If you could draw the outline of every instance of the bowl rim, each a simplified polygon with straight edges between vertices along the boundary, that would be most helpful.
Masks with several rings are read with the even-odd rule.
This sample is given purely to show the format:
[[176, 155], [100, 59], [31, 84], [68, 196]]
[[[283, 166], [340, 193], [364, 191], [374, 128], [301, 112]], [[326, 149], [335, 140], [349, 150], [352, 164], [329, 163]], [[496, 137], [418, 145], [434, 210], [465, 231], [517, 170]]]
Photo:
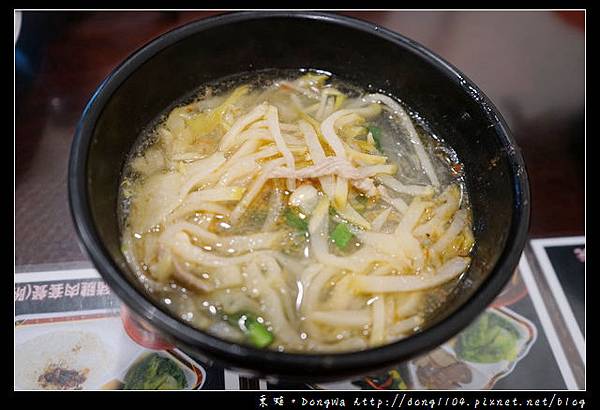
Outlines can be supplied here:
[[[497, 109], [485, 94], [461, 72], [442, 58], [415, 41], [375, 24], [355, 18], [331, 13], [303, 11], [253, 11], [221, 14], [190, 22], [158, 36], [131, 54], [106, 77], [95, 91], [84, 109], [76, 129], [69, 158], [68, 189], [71, 215], [80, 243], [105, 281], [121, 300], [138, 315], [147, 320], [159, 330], [183, 345], [204, 353], [224, 364], [268, 375], [307, 376], [316, 371], [323, 375], [349, 374], [386, 367], [438, 346], [453, 337], [479, 315], [502, 289], [512, 275], [526, 243], [530, 214], [530, 196], [528, 179], [523, 157], [506, 123]], [[93, 220], [88, 195], [87, 172], [87, 158], [96, 123], [108, 101], [119, 87], [136, 69], [161, 51], [193, 34], [219, 26], [254, 20], [287, 18], [317, 21], [361, 31], [409, 50], [445, 72], [450, 80], [460, 84], [483, 109], [494, 124], [499, 141], [507, 151], [513, 179], [513, 214], [505, 246], [487, 277], [474, 292], [472, 296], [447, 317], [424, 330], [405, 339], [378, 347], [360, 351], [337, 353], [292, 353], [256, 348], [227, 341], [190, 326], [158, 306], [128, 280], [101, 241]]]

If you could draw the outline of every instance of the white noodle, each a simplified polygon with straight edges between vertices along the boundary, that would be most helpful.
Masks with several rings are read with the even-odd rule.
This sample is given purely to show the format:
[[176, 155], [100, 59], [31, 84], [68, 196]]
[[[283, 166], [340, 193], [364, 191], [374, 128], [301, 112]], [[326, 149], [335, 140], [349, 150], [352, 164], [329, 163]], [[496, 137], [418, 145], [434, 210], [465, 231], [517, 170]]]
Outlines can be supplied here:
[[423, 323], [423, 319], [419, 316], [416, 315], [411, 317], [404, 320], [399, 321], [393, 324], [389, 330], [388, 333], [392, 335], [405, 336], [406, 333], [411, 332], [417, 327]]
[[183, 232], [179, 232], [171, 237], [166, 239], [166, 243], [170, 248], [173, 253], [191, 262], [204, 266], [221, 267], [233, 265], [237, 265], [241, 263], [246, 263], [254, 259], [258, 255], [265, 253], [270, 255], [273, 251], [258, 251], [239, 256], [233, 256], [225, 257], [217, 256], [205, 251], [200, 248], [193, 245], [190, 240], [188, 235]]
[[[316, 133], [311, 125], [302, 119], [299, 123], [299, 127], [303, 134], [313, 163], [317, 163], [325, 160], [326, 156], [324, 151], [319, 141]], [[319, 179], [322, 188], [326, 195], [331, 199], [333, 198], [334, 190], [334, 179], [330, 176], [324, 176]]]
[[367, 310], [348, 310], [346, 311], [342, 310], [340, 311], [314, 311], [309, 314], [308, 319], [331, 326], [361, 328], [371, 324], [371, 313]]
[[[303, 269], [298, 270], [293, 272], [296, 277], [296, 284], [298, 291], [296, 299], [296, 308], [298, 312], [304, 312], [308, 309], [302, 307], [306, 297], [305, 294], [315, 276], [323, 269], [323, 266], [319, 264], [311, 264], [311, 265]], [[277, 260], [283, 265], [286, 270], [293, 271], [289, 269], [286, 269], [290, 266], [286, 263], [282, 263], [280, 259], [276, 257]], [[295, 268], [298, 265], [294, 265]]]
[[286, 318], [284, 314], [284, 310], [281, 299], [277, 294], [266, 282], [256, 263], [252, 260], [246, 267], [245, 271], [247, 275], [247, 285], [252, 289], [256, 289], [263, 303], [265, 312], [268, 319], [271, 323], [273, 329], [273, 333], [281, 340], [289, 345], [294, 346], [301, 341], [288, 320], [292, 318]]
[[320, 121], [322, 120], [325, 114], [326, 102], [327, 104], [328, 97], [329, 96], [324, 93], [322, 93], [320, 98], [319, 107], [315, 115], [315, 118]]
[[414, 315], [418, 312], [420, 305], [423, 300], [423, 292], [407, 292], [396, 295], [396, 301], [395, 312], [398, 317], [406, 317]]
[[[317, 309], [319, 298], [327, 284], [337, 271], [335, 269], [329, 268], [323, 269], [322, 267], [318, 267], [311, 270], [306, 271], [305, 276], [312, 274], [311, 280], [309, 281], [304, 278], [304, 297], [300, 305], [301, 312], [305, 315]], [[315, 269], [318, 273], [314, 273]]]
[[383, 295], [378, 295], [371, 305], [372, 307], [372, 324], [370, 336], [370, 343], [373, 347], [382, 343], [383, 343], [385, 335], [385, 318], [386, 314], [385, 307], [385, 301]]
[[207, 279], [202, 278], [194, 274], [181, 263], [177, 260], [173, 261], [175, 269], [172, 276], [178, 280], [185, 285], [197, 290], [204, 292], [210, 292], [214, 290], [214, 285], [210, 283]]
[[233, 147], [233, 145], [237, 136], [242, 130], [253, 122], [259, 120], [266, 114], [267, 108], [267, 104], [261, 104], [248, 113], [237, 120], [222, 138], [219, 147], [220, 151], [226, 151]]
[[415, 151], [424, 170], [433, 185], [437, 188], [440, 184], [433, 166], [428, 156], [425, 152], [422, 142], [415, 129], [410, 117], [402, 107], [402, 106], [388, 96], [381, 94], [371, 94], [366, 97], [367, 100], [375, 102], [380, 101], [390, 108], [395, 114], [397, 114], [408, 133], [410, 141], [414, 144]]
[[235, 224], [243, 214], [270, 177], [270, 173], [272, 169], [284, 163], [285, 159], [281, 158], [271, 161], [263, 166], [261, 173], [249, 187], [244, 196], [231, 213], [230, 220]]
[[434, 245], [430, 248], [433, 253], [439, 254], [445, 250], [451, 243], [460, 233], [463, 229], [466, 223], [466, 210], [459, 210], [455, 215], [453, 220], [446, 232], [442, 235]]
[[[278, 112], [276, 107], [270, 106], [267, 111], [267, 121], [271, 134], [272, 134], [276, 144], [284, 159], [287, 166], [291, 171], [295, 170], [295, 162], [294, 158], [292, 154], [289, 150], [283, 138], [279, 127]], [[292, 178], [288, 178], [287, 183], [288, 189], [293, 191], [295, 188], [295, 180]]]
[[373, 231], [377, 232], [381, 231], [382, 228], [390, 214], [392, 210], [391, 208], [387, 208], [381, 212], [371, 223], [371, 227]]
[[263, 224], [262, 228], [262, 232], [266, 232], [273, 229], [282, 213], [284, 208], [284, 204], [282, 200], [281, 190], [279, 188], [275, 188], [272, 193], [269, 202], [269, 210], [266, 218]]
[[297, 179], [318, 178], [325, 176], [331, 176], [336, 175], [344, 179], [362, 179], [381, 174], [394, 174], [398, 168], [394, 165], [378, 165], [355, 168], [348, 160], [335, 156], [331, 156], [319, 161], [314, 161], [316, 164], [297, 170], [293, 170], [289, 168], [279, 168], [273, 171], [273, 177], [282, 178], [293, 178]]
[[346, 207], [349, 188], [347, 179], [339, 175], [336, 179], [334, 195], [333, 201], [336, 207], [342, 209]]
[[392, 276], [379, 276], [374, 281], [372, 276], [360, 275], [355, 278], [354, 283], [354, 287], [359, 291], [366, 293], [389, 293], [415, 291], [427, 289], [439, 286], [453, 279], [465, 271], [470, 262], [470, 258], [464, 257], [455, 257], [447, 262], [433, 275], [414, 275]]
[[270, 287], [278, 294], [287, 317], [291, 320], [295, 319], [296, 313], [294, 303], [294, 295], [289, 291], [290, 287], [287, 282], [283, 272], [276, 260], [272, 257], [261, 257], [256, 259], [260, 262], [260, 266], [264, 269], [264, 275]]
[[395, 268], [392, 266], [388, 264], [381, 264], [381, 265], [377, 267], [372, 271], [368, 274], [370, 275], [375, 276], [387, 275], [391, 273], [392, 273]]
[[335, 121], [345, 115], [351, 114], [354, 111], [350, 110], [344, 109], [336, 112], [331, 115], [324, 120], [321, 124], [321, 132], [326, 141], [333, 150], [337, 156], [342, 158], [346, 158], [346, 151], [342, 142], [336, 133], [334, 127]]
[[221, 289], [234, 288], [242, 285], [243, 279], [239, 265], [234, 265], [223, 268], [216, 268], [212, 276], [214, 277], [215, 289]]
[[193, 200], [187, 199], [185, 205], [178, 208], [169, 216], [169, 220], [173, 221], [186, 215], [193, 212], [202, 212], [222, 215], [227, 216], [230, 214], [230, 210], [227, 208], [217, 203], [200, 200]]
[[333, 98], [328, 98], [324, 111], [323, 116], [327, 116], [331, 114], [334, 110], [335, 101], [335, 97]]
[[354, 187], [365, 194], [369, 198], [375, 197], [378, 193], [377, 188], [374, 184], [373, 180], [370, 178], [362, 178], [364, 179], [352, 180], [351, 182]]
[[458, 189], [454, 189], [454, 186], [450, 186], [440, 195], [438, 199], [446, 199], [445, 203], [435, 208], [434, 213], [431, 219], [414, 230], [414, 234], [421, 237], [426, 236], [432, 237], [434, 235], [440, 235], [445, 224], [459, 208], [460, 204]]
[[340, 208], [337, 206], [334, 207], [340, 216], [348, 221], [365, 229], [371, 229], [372, 227], [371, 223], [367, 220], [352, 207], [349, 202], [345, 204], [347, 205], [343, 208]]
[[228, 186], [226, 187], [210, 188], [194, 192], [188, 195], [182, 204], [182, 205], [186, 205], [188, 201], [195, 203], [202, 202], [216, 202], [239, 201], [244, 193], [246, 189], [239, 186]]
[[365, 303], [362, 297], [357, 297], [352, 290], [351, 285], [354, 275], [352, 274], [342, 274], [340, 279], [338, 279], [329, 294], [329, 296], [324, 304], [321, 304], [329, 310], [339, 310], [362, 309]]
[[234, 181], [250, 174], [254, 174], [261, 168], [256, 162], [254, 158], [245, 158], [235, 163], [224, 172], [220, 179], [217, 183], [218, 186], [225, 186], [229, 185]]
[[260, 141], [269, 140], [273, 140], [272, 136], [268, 129], [262, 128], [255, 128], [251, 127], [246, 130], [239, 133], [234, 139], [231, 144], [234, 146], [237, 146], [249, 140], [256, 140]]
[[219, 167], [225, 163], [225, 158], [222, 152], [216, 152], [208, 158], [196, 161], [188, 165], [186, 172], [186, 181], [182, 186], [179, 192], [180, 200], [184, 197], [197, 185], [201, 183], [215, 171]]
[[415, 197], [406, 211], [404, 215], [396, 229], [396, 233], [404, 232], [412, 234], [413, 229], [414, 229], [426, 208], [432, 205], [430, 202], [422, 201], [419, 197]]
[[236, 235], [224, 236], [215, 234], [197, 225], [187, 222], [179, 222], [168, 227], [163, 234], [165, 238], [169, 237], [180, 231], [184, 231], [192, 234], [199, 239], [206, 245], [210, 245], [215, 250], [219, 250], [231, 254], [250, 252], [272, 248], [274, 244], [281, 240], [283, 232], [263, 232], [246, 235]]
[[380, 185], [377, 189], [381, 196], [381, 199], [393, 206], [395, 209], [401, 213], [407, 212], [408, 206], [405, 201], [400, 198], [392, 198], [387, 192], [384, 186]]
[[[405, 185], [395, 178], [390, 175], [381, 175], [376, 178], [382, 183], [393, 190], [399, 193], [402, 193], [414, 196], [426, 196], [433, 195], [434, 192], [431, 186]], [[388, 174], [391, 172], [387, 172]]]

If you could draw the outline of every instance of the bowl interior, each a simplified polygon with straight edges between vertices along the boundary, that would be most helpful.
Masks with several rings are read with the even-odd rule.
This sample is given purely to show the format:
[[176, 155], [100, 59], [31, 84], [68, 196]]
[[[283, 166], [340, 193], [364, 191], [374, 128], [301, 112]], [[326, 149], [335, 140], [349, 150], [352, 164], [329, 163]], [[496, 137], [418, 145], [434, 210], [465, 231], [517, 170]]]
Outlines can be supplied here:
[[[470, 83], [445, 68], [445, 63], [428, 54], [418, 51], [420, 47], [405, 39], [391, 40], [379, 30], [354, 26], [347, 19], [333, 25], [330, 17], [302, 18], [280, 15], [268, 19], [239, 19], [228, 24], [206, 23], [199, 32], [197, 23], [162, 37], [154, 48], [144, 49], [122, 65], [93, 104], [103, 104], [93, 124], [88, 124], [91, 136], [86, 159], [87, 198], [94, 226], [106, 252], [135, 286], [140, 286], [128, 267], [120, 250], [120, 237], [116, 210], [120, 174], [128, 152], [141, 131], [176, 100], [207, 81], [245, 71], [275, 68], [311, 68], [325, 70], [365, 87], [383, 90], [401, 99], [428, 122], [434, 131], [452, 147], [465, 167], [466, 182], [473, 210], [476, 245], [468, 275], [432, 321], [431, 325], [442, 321], [475, 295], [480, 286], [489, 276], [503, 254], [509, 236], [514, 236], [515, 220], [520, 218], [522, 205], [518, 187], [521, 169], [515, 168], [515, 149], [508, 142], [503, 125], [494, 110]], [[504, 272], [505, 279], [509, 278], [511, 272]], [[437, 338], [432, 343], [444, 341]]]

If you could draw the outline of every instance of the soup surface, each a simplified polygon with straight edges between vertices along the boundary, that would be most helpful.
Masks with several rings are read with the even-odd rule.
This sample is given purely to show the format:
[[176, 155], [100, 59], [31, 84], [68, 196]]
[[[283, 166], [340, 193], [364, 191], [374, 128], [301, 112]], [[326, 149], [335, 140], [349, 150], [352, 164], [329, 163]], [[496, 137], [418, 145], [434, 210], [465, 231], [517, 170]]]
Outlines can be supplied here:
[[222, 338], [258, 347], [293, 352], [335, 352], [360, 350], [396, 341], [422, 329], [467, 269], [474, 241], [467, 195], [462, 182], [462, 167], [451, 149], [396, 100], [382, 93], [370, 93], [326, 73], [294, 70], [244, 74], [206, 85], [170, 110], [140, 137], [125, 167], [120, 188], [122, 251], [148, 292], [182, 320]]

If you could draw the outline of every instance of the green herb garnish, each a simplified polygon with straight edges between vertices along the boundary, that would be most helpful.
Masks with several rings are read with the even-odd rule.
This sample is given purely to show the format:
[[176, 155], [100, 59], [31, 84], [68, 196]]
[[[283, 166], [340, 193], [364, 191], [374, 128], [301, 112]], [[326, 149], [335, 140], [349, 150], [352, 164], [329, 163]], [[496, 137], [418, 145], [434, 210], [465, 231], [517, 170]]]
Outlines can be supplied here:
[[344, 249], [353, 236], [353, 235], [350, 231], [345, 223], [339, 223], [331, 234], [331, 239], [340, 249]]
[[260, 323], [254, 315], [250, 313], [245, 312], [243, 313], [239, 313], [229, 316], [228, 320], [230, 324], [239, 328], [246, 336], [251, 344], [256, 347], [261, 348], [266, 347], [272, 343], [274, 338], [272, 334], [264, 324]]
[[379, 127], [372, 125], [368, 125], [367, 128], [373, 137], [375, 143], [375, 147], [376, 147], [378, 151], [382, 152], [381, 143], [381, 130]]
[[256, 321], [251, 321], [246, 324], [248, 331], [248, 337], [250, 341], [253, 345], [257, 347], [262, 348], [266, 347], [271, 344], [273, 340], [273, 336], [267, 329], [264, 325]]
[[299, 214], [290, 208], [288, 208], [285, 213], [285, 219], [287, 224], [292, 227], [304, 232], [308, 231], [308, 222], [300, 217]]

